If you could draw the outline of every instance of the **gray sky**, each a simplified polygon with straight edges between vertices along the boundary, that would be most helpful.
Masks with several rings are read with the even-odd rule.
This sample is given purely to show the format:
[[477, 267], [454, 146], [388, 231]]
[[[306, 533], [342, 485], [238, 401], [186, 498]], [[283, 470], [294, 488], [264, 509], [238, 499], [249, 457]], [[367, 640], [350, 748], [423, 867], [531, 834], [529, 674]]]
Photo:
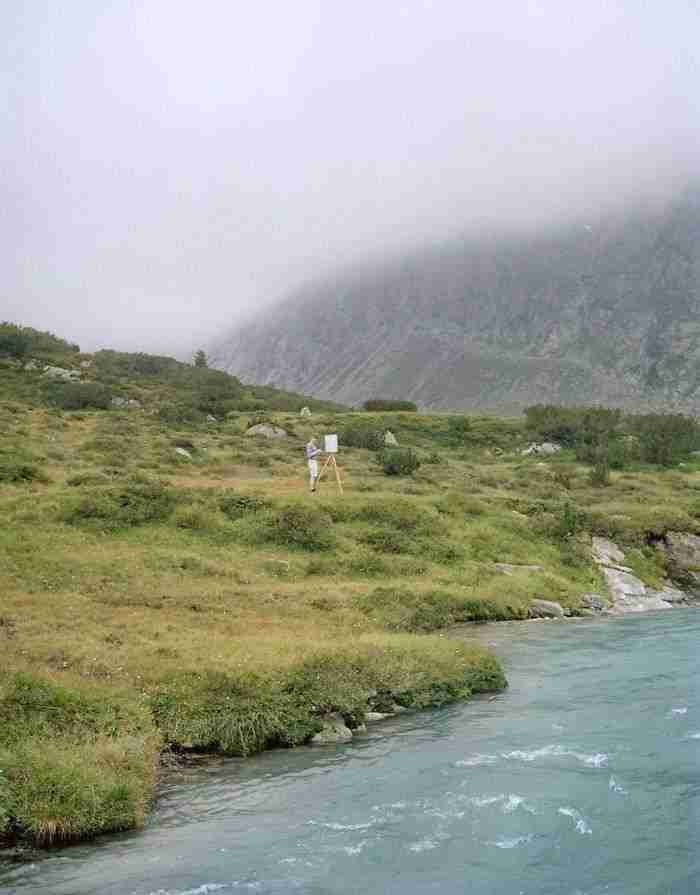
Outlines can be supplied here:
[[697, 0], [491, 0], [486, 4], [463, 0], [205, 0], [4, 0], [0, 6], [0, 99], [5, 112], [0, 154], [0, 316], [59, 332], [88, 349], [101, 346], [154, 350], [183, 350], [219, 333], [238, 317], [274, 300], [317, 273], [418, 242], [435, 241], [476, 226], [539, 222], [639, 193], [667, 190], [689, 175], [700, 158], [700, 7]]

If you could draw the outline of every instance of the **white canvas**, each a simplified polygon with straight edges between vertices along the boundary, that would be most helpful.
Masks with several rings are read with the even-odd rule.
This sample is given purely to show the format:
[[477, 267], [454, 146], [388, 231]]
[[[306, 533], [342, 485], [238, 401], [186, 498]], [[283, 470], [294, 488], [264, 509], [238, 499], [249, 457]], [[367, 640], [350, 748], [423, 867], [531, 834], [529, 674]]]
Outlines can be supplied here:
[[338, 438], [337, 434], [324, 435], [324, 451], [327, 453], [338, 453]]

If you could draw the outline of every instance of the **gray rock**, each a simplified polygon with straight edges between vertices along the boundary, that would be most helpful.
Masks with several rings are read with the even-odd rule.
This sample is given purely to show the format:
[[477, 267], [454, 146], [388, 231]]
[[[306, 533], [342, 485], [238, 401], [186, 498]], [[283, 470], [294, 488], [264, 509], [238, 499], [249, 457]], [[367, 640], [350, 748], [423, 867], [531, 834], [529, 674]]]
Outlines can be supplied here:
[[624, 552], [613, 542], [605, 538], [594, 536], [592, 540], [593, 558], [596, 563], [603, 565], [614, 566], [624, 562], [625, 556]]
[[307, 406], [305, 406], [301, 408], [300, 412], [300, 416], [306, 418], [311, 417], [312, 414], [310, 408]]
[[541, 443], [532, 443], [520, 452], [522, 456], [532, 456], [536, 455], [541, 456], [550, 456], [555, 454], [562, 450], [561, 445], [551, 442], [545, 442]]
[[24, 371], [32, 371], [40, 369], [40, 364], [35, 360], [31, 359], [25, 363], [23, 367]]
[[269, 439], [277, 439], [287, 437], [287, 431], [280, 427], [271, 424], [261, 423], [250, 428], [245, 432], [245, 436], [254, 436], [263, 437]]
[[399, 444], [395, 436], [390, 430], [386, 430], [384, 434], [384, 442], [385, 446], [390, 446], [394, 447], [399, 445]]
[[175, 453], [186, 458], [191, 460], [192, 456], [190, 452], [184, 448], [180, 447], [175, 447]]
[[207, 422], [211, 423], [215, 423], [217, 422], [217, 418], [211, 414], [207, 414], [206, 419]]
[[80, 362], [80, 364], [81, 368], [86, 369], [91, 367], [93, 363], [93, 361], [89, 359], [87, 359]]
[[314, 745], [330, 745], [352, 741], [353, 733], [347, 726], [342, 716], [338, 714], [331, 714], [326, 716], [322, 719], [323, 725], [322, 730], [312, 737], [311, 742]]
[[700, 542], [700, 537], [686, 532], [668, 531], [662, 544], [668, 555], [673, 571], [677, 574], [681, 574], [685, 577], [690, 577], [700, 581]]
[[518, 572], [528, 572], [535, 573], [544, 571], [543, 567], [539, 565], [515, 564], [499, 562], [494, 564], [494, 567], [503, 574], [512, 575]]
[[371, 711], [365, 712], [365, 719], [368, 723], [381, 721], [389, 717], [391, 717], [391, 713], [387, 713]]
[[75, 381], [80, 379], [80, 371], [76, 370], [71, 370], [59, 367], [49, 365], [44, 368], [43, 375], [54, 379], [60, 379], [64, 381]]
[[129, 408], [136, 409], [142, 406], [140, 400], [118, 397], [113, 397], [111, 400], [111, 406], [118, 408]]
[[660, 591], [654, 591], [647, 588], [647, 596], [651, 598], [660, 599], [671, 604], [684, 603], [688, 601], [688, 594], [669, 585], [665, 585]]
[[614, 600], [623, 596], [635, 596], [642, 597], [646, 594], [646, 590], [645, 586], [641, 580], [632, 574], [608, 567], [603, 567], [602, 571]]
[[600, 612], [607, 608], [608, 602], [603, 596], [595, 593], [586, 593], [581, 596], [581, 603], [589, 609]]
[[529, 617], [534, 618], [559, 618], [564, 617], [565, 613], [564, 608], [557, 602], [540, 599], [532, 599], [528, 612]]

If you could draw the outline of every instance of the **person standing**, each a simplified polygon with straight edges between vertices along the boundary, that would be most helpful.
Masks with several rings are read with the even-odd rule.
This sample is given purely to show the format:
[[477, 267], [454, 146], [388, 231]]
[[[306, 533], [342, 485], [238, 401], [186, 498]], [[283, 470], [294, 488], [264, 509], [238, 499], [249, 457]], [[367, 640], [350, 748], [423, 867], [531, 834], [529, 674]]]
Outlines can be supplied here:
[[310, 480], [310, 491], [315, 493], [317, 480], [319, 475], [317, 458], [321, 451], [317, 446], [314, 438], [311, 438], [309, 442], [306, 445], [306, 453], [308, 464]]

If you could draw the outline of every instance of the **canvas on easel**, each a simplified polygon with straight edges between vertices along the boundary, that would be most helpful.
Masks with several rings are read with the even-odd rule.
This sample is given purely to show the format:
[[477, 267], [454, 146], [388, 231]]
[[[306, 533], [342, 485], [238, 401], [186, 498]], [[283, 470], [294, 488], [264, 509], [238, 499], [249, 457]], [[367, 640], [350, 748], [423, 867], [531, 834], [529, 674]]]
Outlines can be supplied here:
[[327, 455], [316, 481], [319, 482], [328, 467], [332, 467], [335, 474], [335, 477], [339, 492], [342, 496], [343, 490], [342, 481], [340, 475], [340, 471], [336, 461], [336, 455], [338, 451], [338, 438], [337, 434], [324, 435], [324, 451]]

